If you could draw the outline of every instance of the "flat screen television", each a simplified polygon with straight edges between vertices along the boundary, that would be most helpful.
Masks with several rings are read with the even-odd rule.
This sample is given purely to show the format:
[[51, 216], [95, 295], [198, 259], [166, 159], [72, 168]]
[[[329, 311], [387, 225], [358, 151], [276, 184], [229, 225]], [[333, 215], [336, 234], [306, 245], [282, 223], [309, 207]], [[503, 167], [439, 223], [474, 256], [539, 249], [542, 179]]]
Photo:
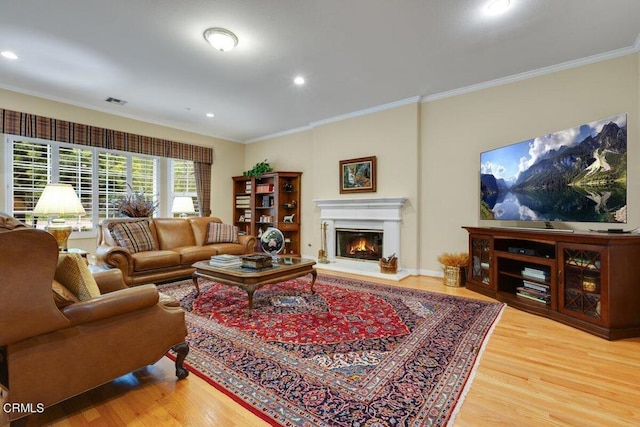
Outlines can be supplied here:
[[518, 221], [627, 223], [627, 113], [614, 116], [572, 128], [481, 153], [480, 196], [480, 220]]

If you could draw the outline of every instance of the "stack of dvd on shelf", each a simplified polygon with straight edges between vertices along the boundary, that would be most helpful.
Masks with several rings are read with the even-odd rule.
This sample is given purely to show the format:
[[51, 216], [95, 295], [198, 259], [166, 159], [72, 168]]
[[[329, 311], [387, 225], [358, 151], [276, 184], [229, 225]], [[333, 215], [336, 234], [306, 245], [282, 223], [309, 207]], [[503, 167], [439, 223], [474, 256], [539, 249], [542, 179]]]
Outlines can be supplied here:
[[226, 254], [219, 255], [211, 256], [209, 263], [209, 265], [216, 267], [236, 267], [242, 265], [242, 259], [238, 256]]
[[[531, 300], [546, 304], [550, 304], [551, 297], [550, 294], [550, 285], [523, 279], [523, 286], [517, 287], [516, 292], [517, 295]], [[525, 267], [521, 274], [526, 277], [541, 281], [548, 281], [549, 277], [549, 273], [542, 270], [526, 267]]]

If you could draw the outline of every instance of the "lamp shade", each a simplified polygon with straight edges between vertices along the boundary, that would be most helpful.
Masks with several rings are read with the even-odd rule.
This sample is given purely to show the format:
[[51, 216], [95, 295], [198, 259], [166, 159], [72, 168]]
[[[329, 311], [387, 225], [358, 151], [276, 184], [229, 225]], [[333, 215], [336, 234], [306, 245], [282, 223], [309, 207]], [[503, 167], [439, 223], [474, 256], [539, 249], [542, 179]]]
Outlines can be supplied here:
[[172, 213], [177, 213], [181, 214], [194, 213], [195, 209], [192, 197], [186, 196], [176, 196], [174, 199], [172, 209]]
[[47, 184], [34, 209], [34, 215], [39, 216], [54, 216], [73, 215], [71, 216], [85, 215], [86, 213], [73, 187], [69, 184]]

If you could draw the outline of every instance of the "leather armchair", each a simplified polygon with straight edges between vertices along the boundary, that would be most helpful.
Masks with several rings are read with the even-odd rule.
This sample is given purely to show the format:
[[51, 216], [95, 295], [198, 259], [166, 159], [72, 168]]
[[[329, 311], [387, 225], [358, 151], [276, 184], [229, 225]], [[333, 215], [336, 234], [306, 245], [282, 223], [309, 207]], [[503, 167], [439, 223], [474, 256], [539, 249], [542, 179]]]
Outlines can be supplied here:
[[[182, 366], [188, 350], [184, 312], [181, 308], [161, 303], [155, 284], [129, 288], [112, 274], [105, 274], [100, 296], [84, 301], [70, 304], [60, 309], [55, 304], [52, 292], [52, 283], [58, 260], [58, 249], [55, 239], [45, 231], [21, 227], [10, 229], [0, 227], [0, 379], [0, 390], [4, 388], [0, 402], [41, 405], [45, 408], [157, 361], [171, 348], [176, 352], [176, 374], [179, 379], [185, 378], [189, 372]], [[7, 415], [12, 421], [28, 414], [12, 412]]]

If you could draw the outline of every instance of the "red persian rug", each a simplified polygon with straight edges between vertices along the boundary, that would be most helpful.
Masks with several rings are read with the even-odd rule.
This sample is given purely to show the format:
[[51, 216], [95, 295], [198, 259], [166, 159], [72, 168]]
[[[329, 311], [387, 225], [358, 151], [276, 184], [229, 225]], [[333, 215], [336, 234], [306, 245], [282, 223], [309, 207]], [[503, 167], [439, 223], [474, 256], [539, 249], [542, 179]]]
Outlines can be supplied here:
[[311, 294], [308, 281], [303, 278], [263, 287], [254, 294], [254, 311], [248, 312], [246, 291], [201, 279], [201, 294], [196, 298], [191, 279], [161, 286], [161, 292], [176, 297], [187, 312], [188, 340], [192, 349], [185, 363], [192, 371], [223, 391], [273, 425], [294, 426], [443, 426], [452, 421], [470, 383], [482, 349], [503, 309], [503, 304], [320, 275], [315, 285], [316, 294]]

